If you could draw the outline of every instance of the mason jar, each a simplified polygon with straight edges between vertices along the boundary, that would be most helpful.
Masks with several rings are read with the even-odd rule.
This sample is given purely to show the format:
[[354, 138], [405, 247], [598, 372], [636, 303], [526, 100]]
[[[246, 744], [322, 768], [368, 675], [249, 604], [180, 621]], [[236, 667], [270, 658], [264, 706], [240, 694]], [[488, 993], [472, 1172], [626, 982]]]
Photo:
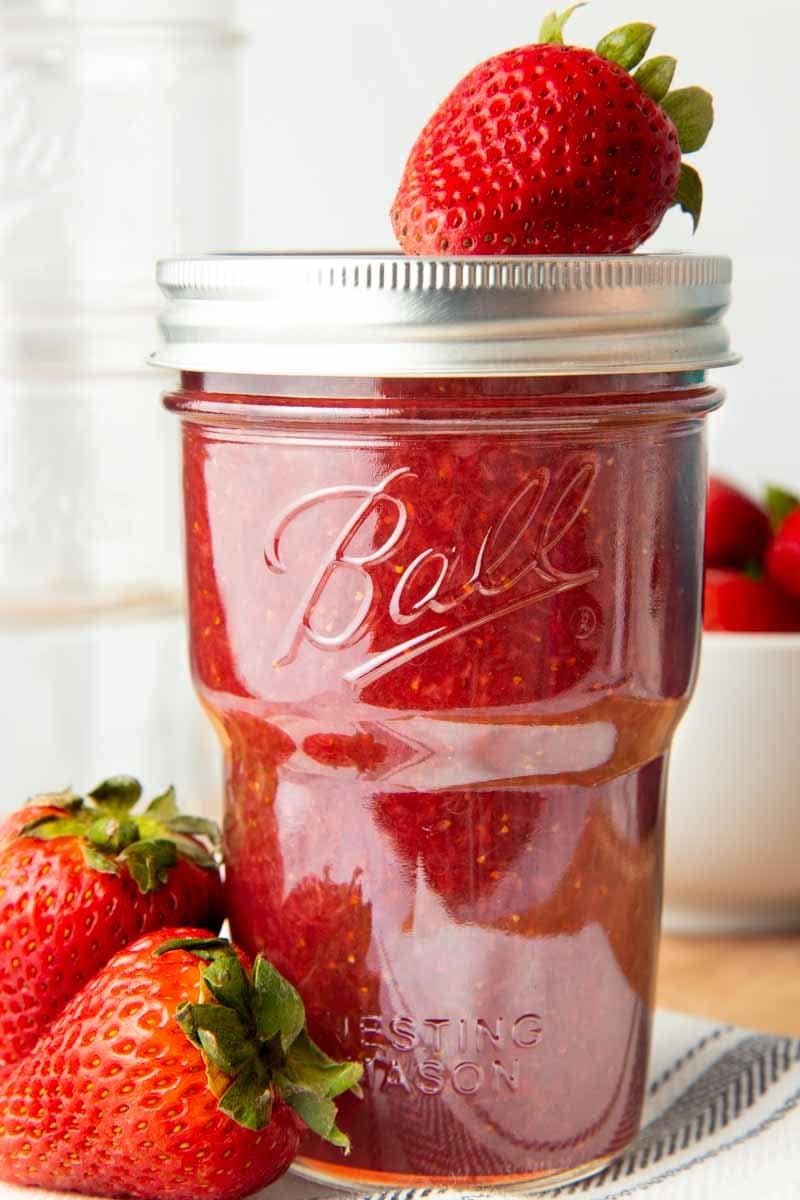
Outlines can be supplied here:
[[154, 361], [182, 372], [165, 403], [181, 416], [192, 667], [197, 690], [225, 748], [227, 885], [231, 933], [249, 953], [264, 952], [303, 994], [313, 1035], [329, 1053], [364, 1061], [364, 1095], [343, 1100], [340, 1120], [353, 1142], [349, 1159], [310, 1136], [296, 1167], [303, 1176], [342, 1186], [559, 1184], [596, 1171], [631, 1143], [638, 1129], [647, 1072], [661, 898], [665, 784], [670, 740], [692, 692], [698, 651], [705, 482], [704, 419], [722, 400], [705, 371], [734, 361], [721, 318], [729, 302], [730, 261], [692, 256], [480, 260], [351, 255], [230, 255], [162, 263], [163, 343]]

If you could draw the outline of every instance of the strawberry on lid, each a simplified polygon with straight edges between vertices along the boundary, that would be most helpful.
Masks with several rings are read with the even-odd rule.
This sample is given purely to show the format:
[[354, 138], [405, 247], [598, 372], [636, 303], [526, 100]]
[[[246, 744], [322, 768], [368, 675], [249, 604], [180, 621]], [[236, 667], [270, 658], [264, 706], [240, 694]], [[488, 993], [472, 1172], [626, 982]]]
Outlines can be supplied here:
[[632, 252], [656, 231], [667, 209], [678, 204], [698, 225], [702, 207], [702, 183], [697, 171], [681, 158], [702, 148], [714, 121], [711, 95], [699, 87], [671, 88], [676, 60], [666, 55], [645, 59], [655, 28], [643, 23], [626, 24], [600, 40], [595, 51], [564, 43], [563, 30], [576, 5], [561, 14], [551, 13], [542, 24], [539, 42], [498, 54], [475, 67], [442, 102], [424, 128], [410, 154], [391, 213], [396, 236], [404, 252], [417, 255], [619, 254]]

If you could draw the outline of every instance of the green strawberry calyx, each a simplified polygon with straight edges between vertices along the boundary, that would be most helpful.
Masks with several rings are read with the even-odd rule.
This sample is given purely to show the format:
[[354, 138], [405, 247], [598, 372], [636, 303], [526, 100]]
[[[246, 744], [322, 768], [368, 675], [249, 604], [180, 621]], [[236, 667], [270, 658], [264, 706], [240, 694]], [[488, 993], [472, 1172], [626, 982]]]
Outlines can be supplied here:
[[84, 798], [70, 791], [36, 796], [30, 802], [33, 806], [59, 810], [36, 818], [21, 828], [17, 836], [39, 839], [76, 838], [80, 840], [86, 865], [100, 872], [119, 875], [125, 867], [142, 893], [154, 892], [165, 882], [179, 858], [185, 858], [206, 869], [217, 870], [219, 862], [220, 830], [212, 820], [180, 814], [177, 806], [174, 788], [170, 787], [150, 802], [142, 813], [132, 811], [143, 794], [140, 781], [128, 776], [116, 776], [103, 781]]
[[766, 487], [765, 498], [765, 505], [773, 532], [777, 532], [787, 517], [800, 506], [800, 497], [779, 486], [770, 484]]
[[183, 1002], [174, 1015], [190, 1042], [200, 1050], [205, 1062], [209, 1086], [218, 1098], [220, 1110], [247, 1129], [260, 1130], [268, 1124], [276, 1097], [291, 1107], [312, 1131], [349, 1154], [350, 1140], [337, 1126], [334, 1098], [349, 1090], [360, 1096], [359, 1082], [364, 1071], [360, 1063], [334, 1061], [315, 1044], [306, 1030], [304, 1003], [295, 988], [261, 954], [256, 958], [251, 972], [246, 972], [233, 945], [223, 938], [180, 938], [166, 942], [154, 952], [159, 956], [178, 950], [191, 952], [206, 963], [201, 974], [204, 1001], [197, 1003]]
[[[677, 61], [669, 55], [646, 57], [656, 29], [652, 25], [636, 22], [619, 27], [601, 39], [596, 48], [596, 53], [630, 73], [641, 89], [659, 105], [675, 126], [682, 155], [694, 153], [704, 146], [714, 122], [713, 99], [707, 91], [696, 86], [671, 89]], [[695, 232], [702, 212], [703, 190], [701, 177], [694, 167], [682, 160], [679, 183], [673, 204], [691, 216]], [[538, 41], [542, 44], [564, 45], [564, 28], [572, 13], [585, 4], [575, 4], [560, 14], [553, 12], [544, 17]]]

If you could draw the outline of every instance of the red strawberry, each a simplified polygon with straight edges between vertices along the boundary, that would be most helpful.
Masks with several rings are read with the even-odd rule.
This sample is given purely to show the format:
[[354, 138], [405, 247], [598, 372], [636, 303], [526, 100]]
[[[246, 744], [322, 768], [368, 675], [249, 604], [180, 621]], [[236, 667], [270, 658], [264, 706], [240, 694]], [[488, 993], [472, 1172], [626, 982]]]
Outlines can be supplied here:
[[572, 10], [546, 18], [538, 42], [494, 56], [473, 69], [440, 105], [423, 130], [411, 152], [391, 212], [395, 233], [405, 253], [486, 255], [626, 253], [635, 249], [657, 229], [667, 209], [676, 203], [699, 223], [703, 189], [698, 172], [681, 161], [681, 154], [701, 149], [713, 123], [712, 97], [698, 87], [670, 90], [676, 62], [666, 55], [642, 62], [655, 29], [646, 24], [622, 26], [601, 40], [596, 51], [563, 44], [563, 28]]
[[722, 479], [712, 476], [708, 484], [705, 542], [705, 563], [707, 567], [744, 567], [749, 563], [761, 563], [770, 535], [769, 519], [767, 513], [742, 492]]
[[8, 1182], [99, 1195], [178, 1200], [236, 1200], [270, 1183], [290, 1166], [306, 1126], [347, 1151], [349, 1139], [336, 1127], [333, 1097], [357, 1085], [362, 1070], [358, 1063], [333, 1063], [308, 1037], [301, 998], [267, 961], [257, 958], [252, 970], [231, 944], [197, 929], [172, 929], [146, 935], [118, 954], [74, 997], [28, 1058], [0, 1079], [0, 1178]]
[[153, 801], [142, 815], [131, 812], [142, 792], [137, 780], [119, 776], [95, 788], [88, 801], [68, 793], [45, 797], [8, 818], [0, 829], [0, 919], [4, 933], [0, 949], [0, 1066], [7, 1067], [26, 1054], [75, 992], [121, 948], [146, 931], [181, 921], [218, 929], [224, 916], [221, 884], [215, 859], [197, 834], [216, 842], [219, 834], [212, 822], [179, 815], [172, 788]]
[[787, 632], [800, 631], [800, 606], [777, 589], [766, 579], [758, 579], [730, 570], [711, 568], [705, 574], [704, 609], [704, 628], [709, 631], [758, 632]]
[[781, 524], [767, 551], [765, 562], [768, 578], [788, 596], [800, 601], [800, 507], [796, 507]]

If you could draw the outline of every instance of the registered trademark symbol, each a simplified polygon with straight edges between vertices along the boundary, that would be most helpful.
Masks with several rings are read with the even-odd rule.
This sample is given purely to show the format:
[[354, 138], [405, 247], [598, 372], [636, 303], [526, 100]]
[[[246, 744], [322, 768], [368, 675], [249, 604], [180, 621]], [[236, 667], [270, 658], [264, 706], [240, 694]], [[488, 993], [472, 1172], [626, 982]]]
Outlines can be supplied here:
[[579, 639], [586, 639], [595, 631], [597, 624], [597, 618], [593, 609], [587, 606], [581, 606], [573, 612], [571, 619], [571, 626], [574, 636]]

